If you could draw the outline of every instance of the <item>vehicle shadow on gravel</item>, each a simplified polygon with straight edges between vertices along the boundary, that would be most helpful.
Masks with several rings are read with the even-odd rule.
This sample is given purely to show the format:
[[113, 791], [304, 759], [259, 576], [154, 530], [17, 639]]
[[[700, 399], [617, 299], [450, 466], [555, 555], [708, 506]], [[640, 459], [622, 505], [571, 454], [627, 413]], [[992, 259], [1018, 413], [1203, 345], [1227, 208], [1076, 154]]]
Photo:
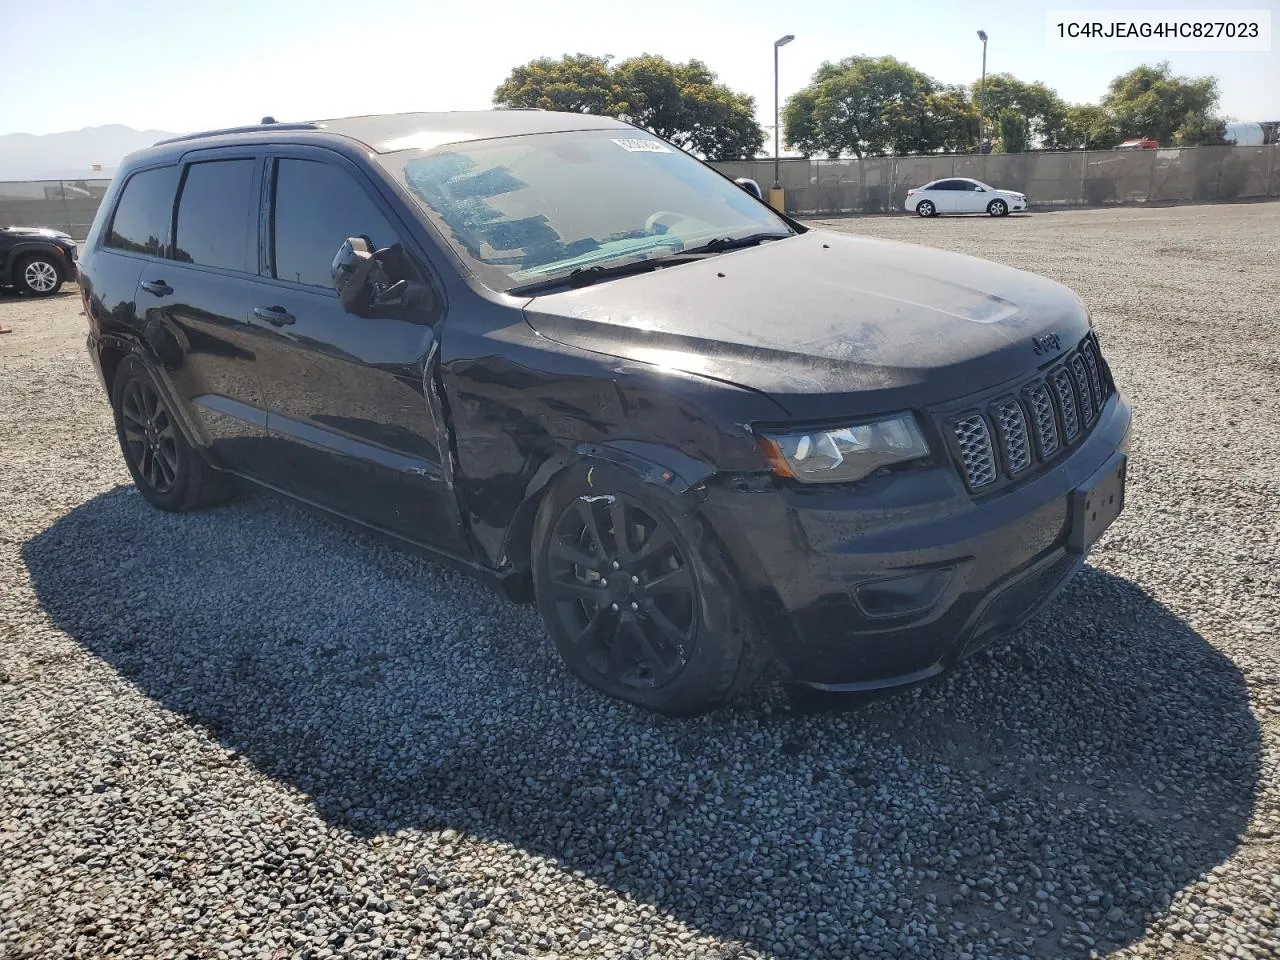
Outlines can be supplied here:
[[[306, 793], [321, 818], [356, 837], [417, 838], [418, 871], [404, 885], [441, 886], [479, 873], [466, 859], [494, 840], [546, 858], [727, 941], [794, 956], [850, 956], [872, 944], [910, 956], [923, 940], [981, 944], [986, 955], [1075, 955], [1132, 942], [1175, 893], [1233, 854], [1250, 815], [1259, 767], [1259, 733], [1237, 668], [1184, 622], [1133, 584], [1088, 567], [1050, 608], [1016, 636], [935, 683], [842, 711], [794, 711], [775, 689], [709, 717], [682, 721], [654, 717], [595, 696], [564, 674], [532, 609], [507, 604], [469, 580], [261, 496], [209, 513], [178, 517], [151, 510], [132, 487], [100, 495], [59, 519], [21, 549], [39, 599], [53, 622], [151, 698], [206, 730], [269, 777]], [[510, 852], [491, 855], [500, 884]]]

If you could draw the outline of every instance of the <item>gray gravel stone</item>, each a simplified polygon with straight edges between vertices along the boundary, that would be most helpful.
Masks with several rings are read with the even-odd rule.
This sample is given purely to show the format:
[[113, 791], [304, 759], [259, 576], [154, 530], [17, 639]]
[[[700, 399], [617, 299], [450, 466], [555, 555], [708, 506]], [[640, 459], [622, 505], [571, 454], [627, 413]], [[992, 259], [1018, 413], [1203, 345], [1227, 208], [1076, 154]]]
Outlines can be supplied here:
[[1280, 432], [1276, 431], [1280, 204], [1038, 214], [1001, 220], [841, 220], [835, 228], [944, 246], [1043, 272], [1076, 288], [1091, 309], [1107, 354], [1136, 411], [1129, 506], [1077, 581], [1035, 622], [941, 681], [866, 704], [799, 708], [773, 688], [706, 719], [667, 721], [597, 697], [566, 676], [532, 610], [508, 605], [469, 580], [256, 494], [209, 513], [175, 518], [150, 509], [127, 483], [100, 389], [85, 357], [78, 296], [0, 300], [0, 428], [0, 957], [833, 957], [1231, 956], [1280, 958], [1280, 653]]

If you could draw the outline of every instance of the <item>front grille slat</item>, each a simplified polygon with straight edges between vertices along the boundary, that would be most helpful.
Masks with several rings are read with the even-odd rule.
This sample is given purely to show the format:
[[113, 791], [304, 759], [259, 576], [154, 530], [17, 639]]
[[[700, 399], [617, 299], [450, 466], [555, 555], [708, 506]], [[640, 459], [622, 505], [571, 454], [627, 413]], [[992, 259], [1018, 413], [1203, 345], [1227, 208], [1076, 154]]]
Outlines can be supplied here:
[[1068, 445], [1079, 435], [1079, 422], [1074, 391], [1071, 382], [1071, 378], [1064, 367], [1059, 367], [1050, 376], [1050, 383], [1055, 394], [1062, 417], [1063, 433], [1063, 438]]
[[1098, 347], [1090, 335], [1045, 374], [1022, 385], [1013, 395], [997, 398], [981, 410], [971, 409], [949, 419], [949, 429], [954, 439], [954, 450], [970, 489], [976, 490], [999, 486], [1001, 481], [1030, 473], [1036, 464], [1048, 462], [1075, 444], [1098, 419], [1112, 391]]
[[1030, 406], [1032, 414], [1032, 419], [1041, 457], [1047, 458], [1056, 452], [1059, 444], [1057, 426], [1053, 403], [1048, 387], [1042, 383], [1038, 383], [1029, 392]]
[[954, 431], [967, 478], [970, 486], [975, 489], [994, 483], [997, 478], [996, 464], [989, 431], [984, 417], [978, 413], [954, 422]]
[[1095, 410], [1094, 399], [1090, 391], [1090, 386], [1084, 362], [1078, 352], [1068, 363], [1078, 393], [1081, 418], [1083, 426], [1092, 423]]
[[1002, 450], [1008, 470], [1012, 474], [1016, 474], [1030, 467], [1032, 462], [1031, 447], [1024, 415], [1020, 404], [1015, 399], [1006, 399], [995, 406], [995, 418], [999, 428]]
[[1088, 371], [1089, 379], [1096, 405], [1100, 411], [1107, 398], [1107, 393], [1101, 376], [1100, 367], [1096, 353], [1096, 349], [1091, 341], [1086, 341], [1081, 348], [1081, 353]]

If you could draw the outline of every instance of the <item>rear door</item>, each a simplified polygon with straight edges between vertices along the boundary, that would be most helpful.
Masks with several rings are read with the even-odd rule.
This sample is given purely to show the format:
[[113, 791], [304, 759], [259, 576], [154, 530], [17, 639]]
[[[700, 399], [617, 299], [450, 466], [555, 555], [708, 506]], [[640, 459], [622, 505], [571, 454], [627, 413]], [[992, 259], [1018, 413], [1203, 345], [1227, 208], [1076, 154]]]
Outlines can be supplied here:
[[958, 181], [951, 179], [939, 181], [931, 192], [931, 197], [940, 213], [953, 213], [957, 211], [956, 203], [958, 195], [957, 186]]
[[181, 167], [170, 164], [134, 171], [124, 182], [118, 193], [109, 194], [106, 202], [116, 202], [98, 236], [90, 239], [81, 254], [80, 281], [83, 292], [90, 302], [91, 315], [102, 328], [117, 329], [127, 327], [139, 330], [136, 299], [139, 277], [143, 269], [161, 259], [167, 247], [173, 205]]
[[289, 493], [377, 528], [452, 552], [465, 551], [455, 497], [444, 470], [445, 437], [442, 416], [425, 384], [434, 374], [438, 314], [367, 317], [347, 314], [331, 285], [330, 265], [346, 237], [362, 236], [376, 249], [400, 243], [415, 256], [388, 206], [361, 172], [340, 156], [320, 149], [295, 148], [270, 152], [266, 168], [262, 274], [254, 285], [249, 308], [262, 340], [262, 374], [269, 411], [270, 482]]
[[254, 475], [258, 469], [266, 433], [266, 414], [256, 368], [258, 332], [247, 320], [249, 287], [257, 268], [257, 188], [263, 159], [253, 150], [201, 151], [183, 158], [170, 227], [166, 258], [147, 261], [139, 278], [136, 300], [146, 339], [162, 347], [158, 352], [172, 386], [195, 419], [213, 459], [222, 466]]

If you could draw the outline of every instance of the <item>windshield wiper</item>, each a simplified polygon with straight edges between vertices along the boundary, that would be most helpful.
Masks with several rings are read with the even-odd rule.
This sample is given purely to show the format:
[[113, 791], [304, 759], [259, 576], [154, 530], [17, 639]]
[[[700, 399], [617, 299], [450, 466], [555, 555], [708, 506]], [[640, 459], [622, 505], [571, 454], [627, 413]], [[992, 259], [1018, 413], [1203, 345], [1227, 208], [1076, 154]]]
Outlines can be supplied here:
[[661, 267], [694, 259], [682, 252], [663, 256], [638, 259], [610, 265], [595, 265], [576, 268], [567, 274], [510, 288], [506, 292], [513, 295], [531, 295], [557, 288], [591, 284], [603, 280], [652, 271]]
[[713, 239], [702, 245], [684, 250], [684, 254], [717, 253], [757, 245], [763, 242], [781, 239], [794, 236], [794, 233], [788, 233], [767, 232], [753, 234], [741, 237], [721, 237]]

